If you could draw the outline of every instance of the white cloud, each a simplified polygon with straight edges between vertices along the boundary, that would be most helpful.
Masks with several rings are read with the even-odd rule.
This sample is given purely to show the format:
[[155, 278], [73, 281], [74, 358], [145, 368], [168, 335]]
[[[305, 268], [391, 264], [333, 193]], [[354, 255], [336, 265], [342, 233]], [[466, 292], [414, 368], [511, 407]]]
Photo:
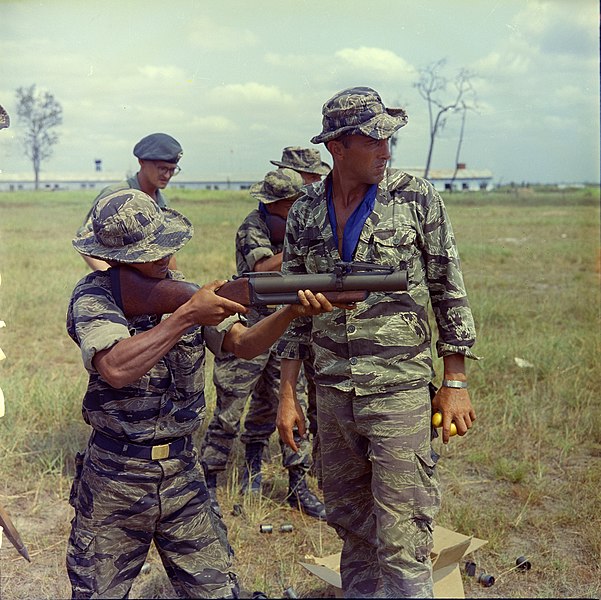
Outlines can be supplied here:
[[352, 69], [356, 72], [358, 77], [365, 76], [374, 77], [405, 81], [414, 79], [416, 74], [416, 69], [401, 57], [389, 50], [375, 47], [367, 47], [363, 46], [358, 48], [344, 48], [336, 52], [335, 55], [341, 65], [345, 65]]
[[189, 125], [189, 129], [198, 129], [201, 133], [222, 134], [228, 134], [235, 133], [238, 129], [235, 123], [225, 117], [217, 115], [210, 115], [208, 116], [194, 116]]
[[588, 54], [595, 45], [598, 39], [598, 32], [592, 27], [593, 19], [598, 20], [598, 15], [596, 11], [590, 11], [592, 3], [579, 0], [571, 0], [570, 2], [544, 1], [538, 1], [525, 3], [523, 10], [516, 15], [513, 21], [516, 27], [529, 42], [533, 46], [546, 53], [575, 55]]
[[577, 72], [590, 74], [597, 70], [598, 44], [598, 33], [597, 29], [598, 15], [592, 2], [577, 0], [567, 2], [532, 0], [527, 2], [506, 27], [506, 36], [500, 40], [495, 49], [474, 63], [474, 69], [482, 76], [499, 79], [517, 77], [522, 77], [521, 85], [532, 84], [540, 88], [540, 82], [543, 78], [551, 76], [558, 80], [564, 75], [570, 76]]
[[493, 79], [515, 78], [523, 76], [527, 74], [531, 68], [532, 64], [531, 56], [520, 53], [504, 51], [495, 51], [482, 58], [474, 62], [472, 68], [480, 77]]
[[275, 106], [280, 107], [284, 105], [291, 105], [293, 102], [293, 96], [282, 91], [278, 86], [272, 85], [266, 85], [255, 82], [250, 82], [241, 84], [228, 84], [214, 88], [208, 93], [209, 100], [222, 106], [229, 106], [244, 107], [248, 105], [257, 106], [268, 108]]
[[172, 80], [181, 81], [186, 79], [186, 75], [184, 70], [178, 67], [172, 66], [145, 65], [138, 68], [139, 73], [149, 80]]

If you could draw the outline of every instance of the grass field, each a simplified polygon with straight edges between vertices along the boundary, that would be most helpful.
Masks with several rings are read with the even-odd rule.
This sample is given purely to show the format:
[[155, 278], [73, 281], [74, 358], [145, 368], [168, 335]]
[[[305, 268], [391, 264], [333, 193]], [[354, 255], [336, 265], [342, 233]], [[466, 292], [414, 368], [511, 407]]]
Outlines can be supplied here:
[[[462, 255], [464, 272], [479, 334], [476, 351], [483, 359], [469, 364], [470, 388], [478, 419], [470, 434], [439, 449], [444, 492], [439, 524], [489, 541], [472, 558], [481, 570], [498, 577], [494, 587], [486, 589], [464, 575], [466, 594], [472, 597], [592, 597], [601, 596], [601, 421], [599, 383], [599, 189], [568, 191], [522, 190], [518, 193], [455, 194], [445, 198]], [[69, 243], [95, 193], [85, 192], [0, 193], [0, 318], [7, 326], [0, 330], [0, 346], [8, 358], [0, 363], [0, 383], [6, 398], [6, 416], [0, 420], [0, 502], [12, 516], [32, 557], [31, 565], [21, 559], [5, 537], [0, 553], [0, 598], [68, 598], [70, 592], [63, 562], [72, 511], [67, 502], [75, 452], [84, 447], [89, 433], [81, 417], [81, 401], [86, 381], [78, 350], [65, 332], [65, 313], [70, 293], [87, 268]], [[267, 497], [245, 505], [242, 516], [231, 515], [232, 504], [238, 502], [235, 463], [219, 493], [241, 582], [245, 591], [261, 590], [276, 598], [291, 585], [299, 596], [326, 597], [333, 591], [297, 564], [307, 555], [324, 555], [340, 550], [337, 538], [329, 528], [284, 506], [286, 479], [281, 466], [277, 441], [272, 439], [270, 463], [266, 467]], [[186, 214], [196, 226], [195, 238], [178, 254], [178, 263], [189, 279], [201, 283], [234, 273], [233, 237], [235, 229], [255, 204], [245, 192], [170, 191], [171, 205]], [[140, 576], [132, 591], [132, 598], [172, 596], [155, 553], [150, 555], [151, 573]], [[260, 523], [293, 523], [293, 533], [267, 536], [258, 532]], [[529, 572], [510, 570], [522, 554], [533, 564]], [[214, 404], [214, 389], [208, 388], [210, 410]]]

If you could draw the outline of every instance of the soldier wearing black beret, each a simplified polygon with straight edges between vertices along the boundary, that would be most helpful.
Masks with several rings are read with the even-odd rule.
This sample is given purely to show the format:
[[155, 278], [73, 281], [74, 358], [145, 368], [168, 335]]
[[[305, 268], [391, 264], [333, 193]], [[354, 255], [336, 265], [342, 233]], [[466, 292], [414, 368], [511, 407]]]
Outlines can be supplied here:
[[[105, 187], [95, 199], [78, 234], [91, 228], [91, 216], [93, 208], [99, 200], [114, 192], [127, 189], [136, 189], [142, 191], [152, 198], [161, 208], [167, 208], [167, 200], [161, 192], [168, 184], [171, 178], [180, 172], [179, 161], [183, 153], [182, 147], [176, 139], [166, 133], [154, 133], [144, 137], [134, 146], [133, 153], [138, 160], [140, 167], [136, 174], [116, 184]], [[106, 262], [87, 256], [82, 256], [92, 270], [105, 270], [109, 267]], [[175, 269], [175, 258], [169, 268]]]

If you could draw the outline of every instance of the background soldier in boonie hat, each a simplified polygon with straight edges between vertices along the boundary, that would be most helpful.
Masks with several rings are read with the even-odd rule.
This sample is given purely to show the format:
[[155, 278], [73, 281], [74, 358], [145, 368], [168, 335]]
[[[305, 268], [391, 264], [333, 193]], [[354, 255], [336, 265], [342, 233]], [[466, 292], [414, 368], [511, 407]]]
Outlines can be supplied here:
[[[233, 314], [247, 312], [244, 306], [216, 295], [215, 290], [225, 282], [217, 281], [202, 287], [192, 298], [168, 316], [148, 315], [127, 318], [115, 294], [110, 270], [90, 272], [75, 286], [67, 312], [67, 331], [78, 345], [90, 380], [83, 400], [83, 418], [93, 428], [86, 451], [76, 456], [76, 472], [70, 496], [75, 512], [67, 549], [67, 568], [74, 598], [125, 598], [142, 567], [150, 546], [154, 541], [173, 587], [181, 598], [237, 598], [238, 586], [232, 565], [226, 529], [211, 503], [192, 438], [201, 425], [205, 414], [204, 373], [206, 347], [216, 354], [233, 351], [249, 359], [268, 349], [294, 317], [333, 308], [325, 298], [318, 300], [309, 292], [299, 292], [300, 304], [285, 307], [264, 321], [264, 327], [245, 328]], [[194, 228], [177, 210], [161, 209], [149, 196], [137, 189], [120, 190], [100, 199], [92, 210], [92, 227], [72, 241], [76, 251], [136, 270], [147, 277], [174, 278], [168, 267], [169, 258], [191, 238]]]
[[[251, 361], [238, 359], [234, 356], [216, 357], [213, 372], [213, 379], [216, 389], [216, 408], [203, 442], [202, 457], [208, 487], [215, 500], [218, 474], [225, 471], [231, 450], [240, 429], [240, 423], [248, 397], [251, 397], [241, 439], [245, 447], [245, 462], [241, 479], [242, 483], [241, 492], [261, 493], [263, 454], [275, 429], [275, 419], [277, 410], [280, 366], [274, 351], [270, 350]], [[236, 233], [236, 258], [238, 275], [250, 271], [280, 271], [285, 222], [289, 209], [302, 192], [303, 181], [299, 173], [285, 167], [265, 174], [264, 179], [251, 187], [250, 194], [259, 201], [259, 207], [247, 216]], [[286, 446], [282, 446], [282, 461], [289, 474], [288, 503], [315, 518], [325, 519], [324, 505], [307, 486], [306, 475], [311, 466], [310, 444], [297, 438], [300, 448], [296, 453]], [[253, 309], [247, 316], [249, 323], [256, 323], [274, 311], [271, 307]], [[298, 396], [306, 407], [304, 383], [299, 384]]]
[[305, 184], [315, 182], [321, 180], [321, 177], [327, 175], [330, 170], [329, 165], [321, 160], [319, 149], [303, 148], [296, 146], [291, 146], [283, 149], [282, 153], [282, 157], [280, 161], [269, 161], [273, 164], [279, 167], [288, 168], [292, 169], [300, 173]]
[[[181, 168], [177, 165], [183, 154], [182, 147], [176, 139], [166, 133], [154, 133], [144, 137], [134, 146], [133, 153], [136, 157], [140, 166], [139, 170], [136, 174], [121, 182], [105, 187], [94, 200], [92, 206], [100, 199], [113, 192], [126, 189], [135, 189], [143, 191], [153, 199], [160, 208], [167, 208], [167, 199], [161, 192], [168, 184], [171, 178], [179, 173]], [[103, 270], [109, 267], [105, 261], [82, 255], [84, 260], [92, 270]], [[79, 232], [89, 228], [92, 209], [90, 209]], [[171, 266], [174, 270], [177, 266], [172, 262]]]
[[[288, 216], [282, 268], [284, 274], [330, 272], [338, 261], [362, 261], [408, 269], [409, 290], [403, 293], [373, 293], [346, 318], [336, 312], [294, 322], [276, 346], [281, 360], [281, 391], [277, 422], [282, 439], [295, 450], [294, 427], [303, 433], [305, 419], [294, 398], [299, 362], [312, 347], [315, 359], [322, 484], [328, 520], [343, 541], [340, 569], [344, 597], [432, 597], [431, 559], [433, 520], [439, 508], [440, 494], [431, 439], [431, 411], [443, 412], [443, 442], [448, 443], [450, 423], [455, 421], [459, 435], [465, 435], [476, 418], [467, 389], [464, 357], [474, 358], [475, 328], [464, 285], [453, 232], [442, 199], [427, 180], [388, 168], [390, 136], [408, 122], [403, 108], [387, 108], [376, 91], [366, 86], [339, 91], [323, 105], [322, 132], [310, 141], [325, 144], [333, 159], [333, 170], [324, 182], [305, 187], [305, 195], [294, 204]], [[431, 331], [428, 321], [430, 304], [437, 323], [437, 350], [444, 363], [443, 385], [432, 400], [429, 392], [432, 380]]]

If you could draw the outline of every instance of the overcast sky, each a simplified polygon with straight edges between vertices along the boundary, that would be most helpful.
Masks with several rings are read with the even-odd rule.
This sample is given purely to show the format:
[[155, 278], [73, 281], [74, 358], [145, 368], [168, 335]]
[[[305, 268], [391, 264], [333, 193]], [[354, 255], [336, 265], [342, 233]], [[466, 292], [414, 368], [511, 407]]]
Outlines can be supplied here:
[[[310, 138], [321, 131], [321, 107], [328, 98], [343, 88], [360, 85], [376, 88], [388, 106], [405, 106], [410, 123], [399, 132], [393, 165], [418, 168], [426, 163], [429, 129], [427, 106], [415, 87], [421, 69], [443, 58], [448, 62], [441, 74], [449, 79], [448, 99], [453, 93], [452, 81], [461, 68], [471, 71], [477, 109], [468, 113], [461, 159], [472, 169], [491, 169], [495, 182], [560, 182], [599, 181], [599, 17], [597, 0], [300, 0], [229, 0], [164, 2], [152, 0], [0, 1], [0, 102], [12, 117], [11, 127], [0, 131], [0, 168], [5, 175], [32, 171], [19, 143], [20, 128], [16, 112], [15, 89], [33, 84], [52, 93], [62, 105], [65, 116], [53, 157], [42, 165], [48, 173], [93, 174], [94, 159], [102, 159], [105, 172], [135, 172], [134, 144], [146, 134], [161, 131], [175, 136], [184, 148], [181, 179], [260, 179], [280, 157], [284, 145], [310, 146]], [[460, 122], [459, 114], [452, 116], [434, 150], [433, 168], [453, 167]], [[329, 154], [321, 144], [322, 158], [329, 162]]]

